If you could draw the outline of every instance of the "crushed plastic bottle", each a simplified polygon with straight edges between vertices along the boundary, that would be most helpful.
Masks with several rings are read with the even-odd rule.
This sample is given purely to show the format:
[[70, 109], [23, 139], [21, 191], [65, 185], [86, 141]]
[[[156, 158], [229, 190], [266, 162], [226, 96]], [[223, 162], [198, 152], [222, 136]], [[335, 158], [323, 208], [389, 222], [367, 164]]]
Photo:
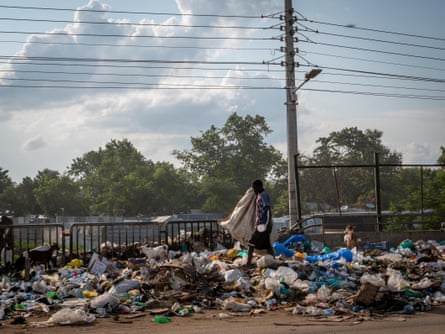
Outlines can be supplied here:
[[154, 322], [159, 323], [168, 323], [170, 322], [170, 318], [169, 317], [161, 316], [155, 316], [153, 320]]

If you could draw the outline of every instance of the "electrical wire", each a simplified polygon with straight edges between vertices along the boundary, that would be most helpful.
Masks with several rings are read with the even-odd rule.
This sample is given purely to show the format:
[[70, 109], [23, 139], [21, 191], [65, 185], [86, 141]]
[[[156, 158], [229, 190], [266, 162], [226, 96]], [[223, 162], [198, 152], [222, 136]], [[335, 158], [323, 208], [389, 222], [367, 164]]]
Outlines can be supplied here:
[[[110, 68], [129, 69], [155, 69], [182, 70], [199, 70], [210, 71], [208, 70], [217, 71], [229, 71], [254, 72], [276, 72], [282, 73], [282, 70], [276, 70], [268, 68], [247, 68], [249, 67], [238, 69], [240, 68], [222, 67], [201, 67], [177, 66], [180, 65], [187, 65], [186, 63], [180, 64], [175, 64], [175, 66], [147, 65], [140, 64], [136, 65], [112, 64], [105, 64], [71, 63], [54, 63], [48, 62], [42, 63], [29, 61], [25, 63], [18, 62], [14, 64], [40, 66], [76, 67]], [[8, 60], [0, 60], [0, 63], [9, 64]], [[212, 65], [210, 64], [203, 64], [206, 65]]]
[[[234, 75], [226, 76], [192, 75], [191, 74], [185, 75], [177, 74], [171, 75], [163, 73], [164, 74], [151, 74], [129, 73], [107, 73], [85, 72], [56, 71], [23, 70], [4, 70], [0, 69], [0, 72], [36, 74], [77, 75], [100, 76], [127, 77], [159, 78], [188, 78], [211, 79], [222, 79], [245, 80], [277, 80], [284, 81], [284, 78], [258, 77], [250, 77], [232, 76]], [[9, 78], [7, 77], [3, 80], [27, 80], [29, 79]]]
[[434, 67], [422, 66], [414, 64], [409, 64], [397, 62], [381, 61], [373, 59], [366, 58], [352, 57], [338, 55], [330, 53], [324, 53], [309, 51], [304, 51], [305, 53], [310, 54], [323, 56], [337, 58], [353, 60], [382, 64], [392, 65], [406, 67], [424, 69], [438, 71], [445, 71], [445, 69], [437, 68], [439, 67]]
[[[75, 21], [74, 24], [82, 24], [105, 25], [117, 25], [121, 26], [142, 27], [157, 27], [159, 28], [166, 27], [196, 28], [225, 29], [256, 30], [280, 29], [273, 26], [262, 27], [258, 26], [242, 26], [220, 25], [194, 25], [157, 23], [136, 23], [126, 22], [104, 21]], [[73, 24], [73, 21], [64, 20], [46, 19], [17, 18], [5, 17], [0, 17], [0, 21], [39, 22], [58, 23], [62, 23]]]
[[[171, 49], [183, 49], [212, 50], [219, 50], [242, 51], [266, 51], [273, 52], [278, 51], [278, 49], [253, 47], [228, 47], [216, 46], [211, 48], [207, 47], [196, 46], [188, 45], [179, 46], [161, 45], [154, 45], [132, 44], [124, 44], [126, 45], [111, 43], [99, 43], [73, 42], [51, 42], [35, 40], [30, 41], [26, 41], [27, 45], [34, 44], [53, 45], [78, 46], [98, 47], [102, 46], [111, 47], [118, 47], [122, 48], [127, 47], [148, 48]], [[23, 44], [23, 41], [17, 40], [0, 40], [0, 43], [14, 43]]]
[[[270, 41], [275, 39], [272, 37], [245, 37], [237, 36], [239, 37], [225, 36], [171, 36], [149, 35], [139, 35], [117, 34], [109, 34], [87, 33], [70, 33], [69, 37], [70, 36], [95, 37], [106, 37], [137, 38], [145, 38], [168, 39], [182, 39], [205, 40], [228, 40], [251, 41]], [[67, 36], [67, 32], [53, 32], [25, 31], [20, 31], [0, 30], [0, 34], [9, 34], [32, 35], [37, 35], [60, 36]]]
[[[260, 73], [283, 73], [283, 69], [273, 69], [278, 66], [285, 66], [284, 62], [276, 62], [282, 55], [270, 61], [253, 61], [251, 56], [246, 60], [233, 60], [233, 54], [226, 60], [214, 60], [210, 61], [195, 59], [182, 60], [146, 59], [86, 57], [9, 56], [2, 55], [0, 59], [0, 63], [7, 63], [15, 66], [12, 73], [31, 73], [48, 75], [82, 75], [126, 77], [131, 76], [137, 78], [162, 77], [175, 79], [248, 79], [244, 77], [210, 75], [211, 71], [256, 71]], [[296, 65], [323, 68], [325, 74], [347, 78], [358, 77], [374, 79], [397, 80], [443, 84], [444, 79], [357, 69], [341, 66], [336, 67], [316, 65], [307, 57], [300, 56], [301, 50], [297, 55], [307, 63]], [[103, 88], [148, 89], [143, 83], [118, 81], [83, 81], [70, 78], [59, 79], [49, 78], [43, 79], [9, 78], [3, 80], [30, 82], [57, 82], [71, 85], [11, 85], [0, 85], [0, 88], [12, 87], [33, 88]], [[222, 40], [255, 41], [262, 44], [268, 41], [280, 41], [283, 37], [231, 36], [210, 36], [194, 35], [186, 36], [111, 34], [88, 33], [69, 34], [69, 36], [133, 38], [180, 39], [189, 40]], [[269, 49], [263, 48], [213, 46], [173, 45], [142, 45], [138, 44], [120, 45], [112, 43], [88, 43], [82, 42], [74, 46], [111, 47], [122, 47], [187, 49], [245, 51], [262, 51], [277, 52], [278, 48]], [[299, 42], [327, 47], [346, 48], [346, 49], [429, 60], [444, 61], [442, 57], [432, 57], [421, 54], [404, 53], [342, 45], [333, 43], [319, 42], [308, 38]], [[329, 37], [337, 37], [384, 43], [396, 46], [402, 45], [424, 49], [445, 50], [441, 47], [432, 47], [415, 43], [406, 43], [368, 37], [361, 37], [318, 30], [302, 25], [307, 30], [299, 30]], [[79, 11], [120, 14], [181, 16], [185, 14], [162, 12], [137, 12], [25, 6], [0, 6], [0, 8], [51, 11]], [[276, 29], [276, 25], [266, 27], [237, 25], [228, 26], [212, 25], [150, 24], [125, 22], [124, 25], [187, 28], [197, 28], [245, 30], [263, 30]], [[442, 100], [444, 97], [431, 95], [366, 92], [342, 90], [310, 89], [303, 90], [313, 90], [328, 93], [359, 94], [374, 96]], [[135, 69], [137, 73], [89, 73], [85, 71], [28, 70], [16, 66], [60, 66], [72, 68], [79, 67], [92, 68], [96, 70], [107, 69]], [[164, 86], [157, 84], [147, 84], [149, 89], [265, 89], [269, 87], [261, 87], [237, 85], [202, 86], [191, 84]], [[325, 81], [313, 80], [314, 84], [331, 84], [354, 85], [363, 87], [389, 89], [404, 89], [411, 90], [415, 88], [381, 84]], [[277, 19], [276, 14], [256, 16], [201, 14], [188, 14], [192, 16], [247, 19], [262, 19], [266, 18]], [[196, 73], [180, 74], [143, 74], [139, 72], [146, 69], [180, 71], [178, 70], [207, 71], [207, 75], [200, 75]], [[384, 64], [417, 67], [397, 62], [386, 62], [365, 58], [341, 56], [330, 53], [317, 53], [322, 55], [340, 59], [351, 59]], [[73, 23], [69, 21], [53, 19], [30, 19], [7, 17], [1, 17], [0, 20], [26, 22]], [[40, 32], [3, 30], [0, 34], [23, 34], [30, 35], [37, 34], [66, 36], [68, 32]], [[352, 29], [356, 26], [344, 26], [306, 19], [301, 20], [314, 24], [322, 24]], [[73, 45], [69, 43], [55, 41], [54, 43], [36, 40], [30, 40], [29, 44], [36, 43], [56, 45]], [[123, 24], [120, 22], [112, 22], [80, 21], [74, 23], [85, 24]], [[419, 87], [418, 91], [443, 92], [443, 90]], [[418, 65], [417, 68], [429, 69], [443, 71], [443, 69]], [[427, 38], [426, 36], [393, 33], [399, 36], [404, 35], [412, 37]], [[389, 33], [393, 32], [361, 28], [359, 30]], [[317, 52], [306, 51], [309, 56]], [[283, 81], [282, 77], [272, 79]], [[4, 43], [20, 42], [13, 40]], [[330, 73], [325, 70], [335, 71]]]
[[312, 32], [317, 34], [330, 36], [346, 38], [351, 39], [357, 39], [359, 40], [375, 42], [384, 43], [395, 45], [407, 46], [414, 47], [424, 48], [438, 50], [445, 50], [445, 48], [441, 47], [424, 45], [417, 44], [398, 41], [393, 41], [371, 38], [367, 37], [353, 36], [349, 35], [332, 33], [319, 31], [309, 30], [303, 30], [307, 32]]
[[[178, 60], [156, 59], [135, 59], [113, 58], [99, 58], [77, 57], [50, 57], [44, 56], [40, 57], [34, 56], [0, 56], [0, 59], [6, 59], [16, 61], [21, 61], [21, 62], [30, 60], [37, 61], [48, 61], [65, 62], [69, 61], [86, 62], [93, 62], [116, 63], [145, 63], [168, 64], [199, 64], [222, 65], [264, 65], [264, 62], [230, 61], [216, 61], [194, 60]], [[270, 63], [269, 61], [268, 66], [272, 65], [281, 66], [281, 63]]]
[[426, 95], [406, 94], [386, 93], [376, 92], [354, 91], [328, 89], [306, 88], [302, 88], [302, 90], [326, 93], [337, 93], [346, 94], [361, 95], [374, 96], [383, 97], [400, 98], [413, 99], [430, 100], [445, 101], [445, 96], [434, 96]]
[[280, 12], [271, 14], [261, 15], [232, 15], [210, 14], [186, 13], [161, 12], [145, 11], [133, 11], [111, 10], [100, 10], [85, 8], [74, 9], [70, 8], [50, 7], [24, 6], [0, 5], [0, 8], [11, 9], [37, 10], [46, 11], [57, 11], [80, 12], [88, 12], [103, 13], [122, 14], [145, 15], [174, 16], [180, 16], [203, 17], [230, 18], [249, 19], [259, 19], [257, 18], [266, 19], [266, 18], [273, 19], [280, 19], [276, 16], [282, 13]]
[[427, 56], [410, 54], [406, 53], [395, 52], [387, 51], [357, 47], [342, 45], [330, 43], [307, 41], [300, 41], [303, 42], [312, 43], [314, 44], [333, 47], [349, 49], [354, 50], [371, 52], [384, 54], [400, 56], [416, 58], [431, 60], [441, 61], [445, 61], [445, 58], [431, 57]]
[[375, 32], [394, 35], [408, 37], [419, 38], [423, 39], [441, 41], [445, 41], [445, 38], [430, 36], [421, 35], [399, 32], [376, 29], [372, 28], [360, 27], [355, 25], [347, 24], [348, 25], [343, 24], [339, 24], [335, 23], [312, 20], [305, 18], [300, 18], [300, 20], [319, 24], [345, 28], [350, 29], [361, 30], [369, 32]]

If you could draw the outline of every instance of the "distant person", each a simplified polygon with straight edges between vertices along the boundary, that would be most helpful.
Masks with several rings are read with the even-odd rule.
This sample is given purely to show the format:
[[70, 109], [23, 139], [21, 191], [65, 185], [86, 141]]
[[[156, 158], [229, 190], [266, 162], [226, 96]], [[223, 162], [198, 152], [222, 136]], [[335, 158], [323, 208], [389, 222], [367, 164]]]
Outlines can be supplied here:
[[6, 247], [8, 248], [12, 248], [13, 246], [13, 240], [12, 229], [4, 225], [13, 225], [13, 220], [9, 217], [5, 215], [1, 215], [0, 230], [0, 250]]
[[12, 228], [5, 226], [8, 225], [13, 225], [13, 220], [9, 217], [2, 214], [0, 224], [0, 264], [5, 267], [7, 267], [13, 264], [13, 235]]
[[262, 181], [257, 179], [252, 184], [252, 188], [255, 194], [255, 230], [248, 244], [248, 255], [247, 264], [250, 266], [253, 255], [254, 249], [262, 250], [266, 250], [268, 254], [274, 255], [273, 249], [270, 240], [270, 236], [273, 226], [271, 204], [269, 193], [264, 189]]
[[345, 246], [349, 249], [358, 248], [358, 244], [359, 240], [357, 233], [355, 232], [353, 227], [351, 225], [347, 225], [344, 232], [344, 240]]
[[442, 222], [441, 225], [440, 231], [443, 232], [445, 232], [445, 222]]

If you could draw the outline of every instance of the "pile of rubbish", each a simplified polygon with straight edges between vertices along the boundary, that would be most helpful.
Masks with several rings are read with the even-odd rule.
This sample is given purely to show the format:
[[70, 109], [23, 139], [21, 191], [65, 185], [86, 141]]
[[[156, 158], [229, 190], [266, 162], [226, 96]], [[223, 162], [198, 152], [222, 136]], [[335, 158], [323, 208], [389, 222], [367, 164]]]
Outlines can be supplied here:
[[285, 242], [274, 244], [275, 256], [256, 254], [254, 267], [247, 265], [247, 251], [240, 246], [229, 249], [221, 247], [215, 251], [191, 252], [172, 251], [163, 246], [159, 249], [146, 247], [143, 258], [131, 258], [125, 261], [115, 261], [95, 253], [87, 263], [75, 258], [63, 267], [45, 271], [43, 267], [33, 266], [29, 281], [23, 280], [23, 273], [3, 273], [0, 279], [0, 319], [16, 321], [33, 314], [46, 313], [49, 317], [48, 321], [31, 324], [38, 327], [71, 324], [89, 324], [98, 318], [111, 316], [115, 314], [151, 314], [155, 322], [169, 322], [171, 317], [188, 316], [211, 309], [229, 313], [237, 312], [258, 313], [284, 308], [291, 313], [309, 317], [352, 316], [393, 313], [412, 314], [431, 310], [435, 306], [445, 303], [445, 242], [404, 240], [396, 249], [382, 249], [378, 245], [361, 250], [342, 248], [332, 251], [317, 240], [310, 241], [301, 235], [294, 235]]

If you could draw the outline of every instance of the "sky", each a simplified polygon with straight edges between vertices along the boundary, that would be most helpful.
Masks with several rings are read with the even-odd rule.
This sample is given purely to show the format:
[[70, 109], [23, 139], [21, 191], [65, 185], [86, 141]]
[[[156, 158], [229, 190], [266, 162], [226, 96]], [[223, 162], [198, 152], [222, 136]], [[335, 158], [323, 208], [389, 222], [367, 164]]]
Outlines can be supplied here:
[[[287, 156], [285, 69], [280, 15], [284, 10], [284, 0], [176, 0], [150, 1], [130, 0], [70, 1], [42, 0], [0, 0], [0, 122], [2, 129], [0, 152], [0, 166], [17, 183], [47, 168], [65, 173], [73, 161], [90, 151], [96, 151], [112, 140], [128, 139], [146, 158], [155, 162], [168, 161], [179, 167], [172, 151], [191, 149], [191, 137], [198, 137], [212, 126], [220, 128], [234, 111], [241, 116], [262, 115], [273, 132], [265, 140]], [[303, 82], [305, 73], [316, 67], [323, 71], [298, 89], [297, 126], [299, 153], [311, 155], [320, 138], [349, 127], [382, 131], [382, 144], [402, 154], [404, 163], [436, 163], [445, 142], [445, 74], [444, 1], [384, 0], [365, 1], [349, 0], [293, 0], [296, 22], [296, 87]]]

